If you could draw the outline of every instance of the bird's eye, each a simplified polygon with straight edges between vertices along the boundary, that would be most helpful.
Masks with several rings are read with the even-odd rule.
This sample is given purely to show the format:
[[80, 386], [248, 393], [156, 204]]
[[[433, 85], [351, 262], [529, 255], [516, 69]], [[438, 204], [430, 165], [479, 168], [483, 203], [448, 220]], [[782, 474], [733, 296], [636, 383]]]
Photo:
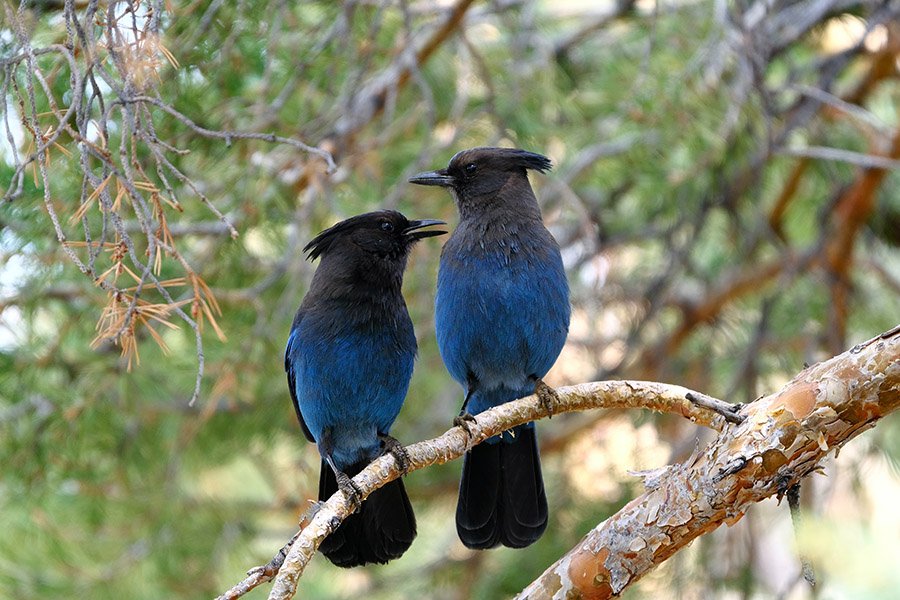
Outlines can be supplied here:
[[391, 232], [395, 229], [392, 223], [388, 221], [383, 221], [380, 226], [381, 230], [385, 232]]
[[475, 173], [477, 169], [477, 167], [475, 163], [468, 163], [464, 168], [464, 170], [467, 175], [471, 175]]

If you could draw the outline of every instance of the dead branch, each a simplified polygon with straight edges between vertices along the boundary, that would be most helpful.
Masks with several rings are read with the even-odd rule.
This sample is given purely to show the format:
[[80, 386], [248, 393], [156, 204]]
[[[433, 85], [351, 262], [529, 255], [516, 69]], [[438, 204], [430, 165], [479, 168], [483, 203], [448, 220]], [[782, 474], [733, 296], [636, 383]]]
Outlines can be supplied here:
[[[834, 212], [836, 230], [826, 251], [828, 261], [834, 281], [831, 288], [833, 321], [834, 325], [831, 332], [832, 346], [839, 347], [843, 345], [849, 311], [850, 280], [849, 275], [854, 253], [854, 243], [858, 233], [875, 208], [877, 194], [887, 173], [883, 167], [871, 167], [863, 169], [858, 178], [838, 200]], [[900, 156], [900, 128], [895, 133], [885, 160], [889, 160], [900, 165], [896, 158]]]
[[[900, 325], [890, 331], [802, 372], [780, 391], [740, 409], [685, 388], [652, 382], [618, 381], [588, 383], [559, 389], [561, 400], [555, 412], [568, 412], [599, 408], [640, 408], [678, 414], [719, 431], [719, 437], [704, 450], [696, 452], [687, 461], [644, 474], [647, 491], [589, 533], [579, 545], [555, 563], [521, 594], [521, 598], [550, 598], [560, 590], [594, 598], [611, 598], [697, 537], [725, 523], [737, 522], [751, 504], [777, 494], [781, 495], [815, 469], [830, 450], [839, 447], [900, 406]], [[219, 598], [233, 599], [274, 578], [270, 600], [284, 600], [294, 597], [300, 576], [321, 543], [351, 512], [347, 500], [340, 491], [326, 501], [298, 533], [276, 576], [271, 566], [250, 570], [248, 577]], [[407, 446], [413, 470], [457, 459], [474, 445], [511, 427], [547, 416], [536, 397], [531, 396], [482, 413], [471, 427], [471, 438], [456, 426], [437, 438]], [[401, 474], [394, 458], [389, 455], [379, 458], [353, 479], [365, 497]]]
[[612, 598], [695, 539], [725, 523], [731, 524], [739, 520], [750, 505], [777, 494], [779, 498], [805, 476], [817, 469], [830, 450], [835, 450], [900, 406], [900, 325], [833, 358], [804, 370], [781, 390], [747, 406], [741, 412], [746, 418], [742, 424], [726, 428], [714, 442], [682, 463], [644, 474], [647, 491], [589, 532], [581, 542], [551, 566], [517, 597], [521, 599], [537, 600], [555, 597]]
[[391, 94], [396, 94], [410, 79], [419, 67], [425, 64], [434, 53], [464, 22], [464, 17], [474, 0], [460, 0], [447, 11], [446, 16], [421, 45], [401, 55], [400, 59], [368, 83], [352, 101], [352, 106], [341, 117], [335, 125], [333, 134], [326, 137], [326, 145], [335, 144], [339, 148], [333, 153], [340, 158], [346, 151], [356, 133], [382, 113]]
[[[600, 408], [639, 408], [680, 415], [700, 425], [722, 431], [726, 421], [720, 412], [730, 412], [728, 404], [680, 386], [640, 381], [604, 381], [557, 388], [561, 400], [554, 408], [554, 414]], [[476, 422], [470, 424], [471, 438], [459, 427], [455, 427], [436, 438], [407, 446], [412, 471], [437, 464], [442, 464], [460, 457], [474, 445], [517, 425], [545, 417], [547, 413], [535, 395], [478, 414]], [[351, 508], [345, 496], [339, 491], [321, 505], [313, 517], [307, 521], [284, 560], [269, 597], [273, 599], [289, 599], [295, 594], [299, 578], [323, 539], [338, 527], [350, 513]], [[387, 455], [376, 460], [353, 479], [365, 498], [376, 489], [399, 477], [400, 472], [393, 456]], [[250, 571], [247, 577], [217, 600], [233, 600], [253, 588], [272, 579], [271, 569], [257, 568]], [[691, 401], [688, 396], [703, 398], [708, 405], [715, 405], [719, 412], [708, 410]]]
[[[166, 11], [161, 0], [139, 3], [118, 1], [103, 3], [89, 2], [82, 12], [73, 1], [64, 3], [65, 42], [38, 47], [21, 9], [17, 12], [5, 3], [1, 9], [14, 34], [10, 56], [0, 58], [0, 92], [17, 106], [17, 116], [31, 144], [23, 153], [14, 146], [10, 111], [0, 106], [0, 121], [12, 151], [14, 172], [2, 195], [2, 202], [13, 202], [23, 195], [27, 169], [33, 169], [34, 185], [42, 189], [43, 201], [60, 248], [79, 271], [106, 292], [107, 303], [99, 319], [95, 345], [108, 342], [119, 345], [130, 369], [137, 356], [138, 334], [147, 333], [159, 344], [162, 340], [150, 322], [173, 326], [177, 317], [194, 332], [197, 368], [191, 404], [199, 397], [205, 365], [202, 329], [208, 324], [222, 340], [224, 335], [216, 320], [221, 316], [215, 296], [181, 249], [167, 223], [183, 210], [183, 198], [197, 197], [234, 238], [239, 233], [194, 178], [170, 158], [189, 152], [159, 137], [156, 129], [161, 121], [151, 107], [180, 122], [195, 135], [224, 141], [257, 140], [292, 148], [312, 156], [330, 174], [336, 167], [331, 153], [291, 137], [252, 131], [215, 130], [202, 127], [158, 96], [157, 83], [179, 63], [160, 40], [160, 18]], [[76, 208], [64, 200], [70, 195], [49, 174], [74, 161], [83, 178]], [[64, 102], [53, 84], [68, 74], [71, 98]], [[163, 263], [171, 264], [181, 276], [162, 279]], [[185, 295], [172, 288], [185, 288], [191, 305], [175, 298]], [[110, 268], [101, 267], [108, 255], [112, 262]]]

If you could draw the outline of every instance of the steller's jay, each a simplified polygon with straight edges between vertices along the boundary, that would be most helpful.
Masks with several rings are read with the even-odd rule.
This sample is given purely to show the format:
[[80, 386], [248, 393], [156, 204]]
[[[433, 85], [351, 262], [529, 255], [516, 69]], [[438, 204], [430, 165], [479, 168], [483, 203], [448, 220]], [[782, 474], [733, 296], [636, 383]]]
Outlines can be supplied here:
[[[539, 207], [526, 175], [529, 168], [545, 173], [552, 165], [546, 157], [522, 150], [501, 148], [476, 148], [456, 153], [447, 168], [410, 177], [410, 183], [448, 187], [458, 207], [461, 220], [442, 250], [435, 303], [435, 322], [439, 351], [452, 377], [462, 385], [466, 393], [461, 412], [454, 423], [466, 427], [466, 419], [493, 407], [537, 392], [549, 414], [557, 394], [541, 380], [555, 362], [566, 340], [570, 317], [569, 290], [557, 242], [543, 224]], [[476, 445], [464, 458], [456, 517], [458, 535], [467, 548], [486, 549], [500, 544], [516, 548], [528, 546], [539, 538], [547, 526], [548, 510], [533, 422]]]
[[310, 260], [322, 258], [294, 320], [285, 352], [285, 365], [291, 397], [301, 426], [308, 440], [316, 443], [322, 459], [318, 498], [323, 501], [341, 488], [359, 511], [346, 519], [319, 547], [334, 565], [349, 567], [373, 563], [385, 563], [404, 554], [416, 536], [416, 521], [402, 481], [398, 479], [375, 491], [361, 504], [358, 489], [349, 479], [386, 451], [394, 454], [402, 470], [408, 469], [408, 459], [401, 445], [388, 434], [407, 394], [417, 348], [414, 331], [400, 287], [410, 248], [418, 240], [447, 232], [422, 228], [445, 223], [434, 220], [410, 221], [396, 211], [383, 210], [351, 217], [318, 234], [304, 249]]

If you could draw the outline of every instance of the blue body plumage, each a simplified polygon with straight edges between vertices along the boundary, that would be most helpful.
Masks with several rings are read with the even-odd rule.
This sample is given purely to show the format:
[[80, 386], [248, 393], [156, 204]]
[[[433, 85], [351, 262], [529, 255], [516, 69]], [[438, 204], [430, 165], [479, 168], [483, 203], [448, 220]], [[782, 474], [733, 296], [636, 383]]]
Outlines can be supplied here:
[[300, 412], [311, 436], [318, 442], [326, 430], [331, 430], [335, 465], [344, 470], [363, 460], [370, 461], [380, 453], [379, 433], [388, 433], [401, 408], [407, 393], [416, 353], [416, 342], [412, 324], [407, 313], [399, 316], [394, 323], [374, 322], [354, 322], [353, 316], [340, 309], [307, 313], [292, 331], [286, 348], [286, 363], [293, 372], [294, 386]]
[[[321, 233], [306, 248], [312, 258], [322, 259], [293, 323], [285, 351], [285, 368], [296, 413], [307, 439], [316, 443], [322, 458], [319, 487], [319, 500], [328, 499], [339, 487], [353, 498], [356, 493], [349, 479], [386, 450], [398, 452], [396, 441], [388, 435], [407, 394], [416, 352], [416, 337], [401, 291], [403, 273], [410, 247], [416, 240], [446, 232], [421, 229], [440, 221], [409, 221], [396, 211], [381, 211], [350, 218]], [[415, 519], [402, 481], [398, 479], [373, 492], [362, 506], [320, 545], [320, 549], [335, 565], [348, 567], [370, 563], [384, 563], [403, 554], [416, 535]]]
[[470, 413], [477, 414], [491, 407], [534, 393], [534, 377], [543, 377], [551, 368], [565, 343], [569, 320], [568, 286], [558, 247], [549, 235], [535, 236], [529, 229], [507, 225], [502, 237], [496, 238], [478, 223], [462, 222], [445, 246], [441, 259], [435, 304], [435, 315], [438, 346], [448, 370], [455, 380], [466, 386], [472, 375], [478, 382], [467, 407]]
[[[474, 414], [538, 391], [566, 341], [570, 317], [569, 291], [558, 244], [544, 226], [537, 202], [527, 178], [527, 169], [546, 170], [551, 167], [548, 158], [516, 149], [477, 148], [457, 153], [447, 168], [411, 177], [413, 183], [448, 187], [457, 202], [461, 222], [443, 248], [437, 286], [435, 322], [439, 349], [450, 374], [467, 391], [463, 408]], [[525, 547], [539, 538], [547, 524], [547, 507], [533, 422], [474, 447], [465, 458], [456, 518], [459, 537], [467, 547], [482, 549], [501, 544], [512, 547]]]

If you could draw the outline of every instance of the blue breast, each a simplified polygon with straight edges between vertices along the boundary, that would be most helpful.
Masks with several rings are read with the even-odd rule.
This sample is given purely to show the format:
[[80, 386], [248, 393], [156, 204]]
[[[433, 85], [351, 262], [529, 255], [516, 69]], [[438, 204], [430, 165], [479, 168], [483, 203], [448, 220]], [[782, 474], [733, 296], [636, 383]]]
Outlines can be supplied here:
[[533, 385], [528, 379], [532, 374], [542, 378], [552, 366], [564, 345], [570, 318], [568, 287], [557, 244], [529, 244], [510, 239], [493, 249], [486, 247], [477, 252], [455, 246], [450, 239], [442, 257], [438, 279], [435, 313], [438, 347], [452, 377], [465, 387], [470, 373], [476, 377], [481, 391], [470, 402], [469, 409], [474, 415], [492, 406], [532, 393]]
[[416, 346], [412, 324], [407, 315], [398, 322], [355, 324], [332, 319], [325, 315], [307, 315], [291, 333], [286, 354], [294, 370], [296, 395], [304, 421], [315, 439], [319, 441], [324, 428], [330, 428], [334, 437], [336, 462], [350, 464], [363, 455], [370, 454], [378, 448], [378, 433], [387, 433], [401, 409], [413, 370]]

